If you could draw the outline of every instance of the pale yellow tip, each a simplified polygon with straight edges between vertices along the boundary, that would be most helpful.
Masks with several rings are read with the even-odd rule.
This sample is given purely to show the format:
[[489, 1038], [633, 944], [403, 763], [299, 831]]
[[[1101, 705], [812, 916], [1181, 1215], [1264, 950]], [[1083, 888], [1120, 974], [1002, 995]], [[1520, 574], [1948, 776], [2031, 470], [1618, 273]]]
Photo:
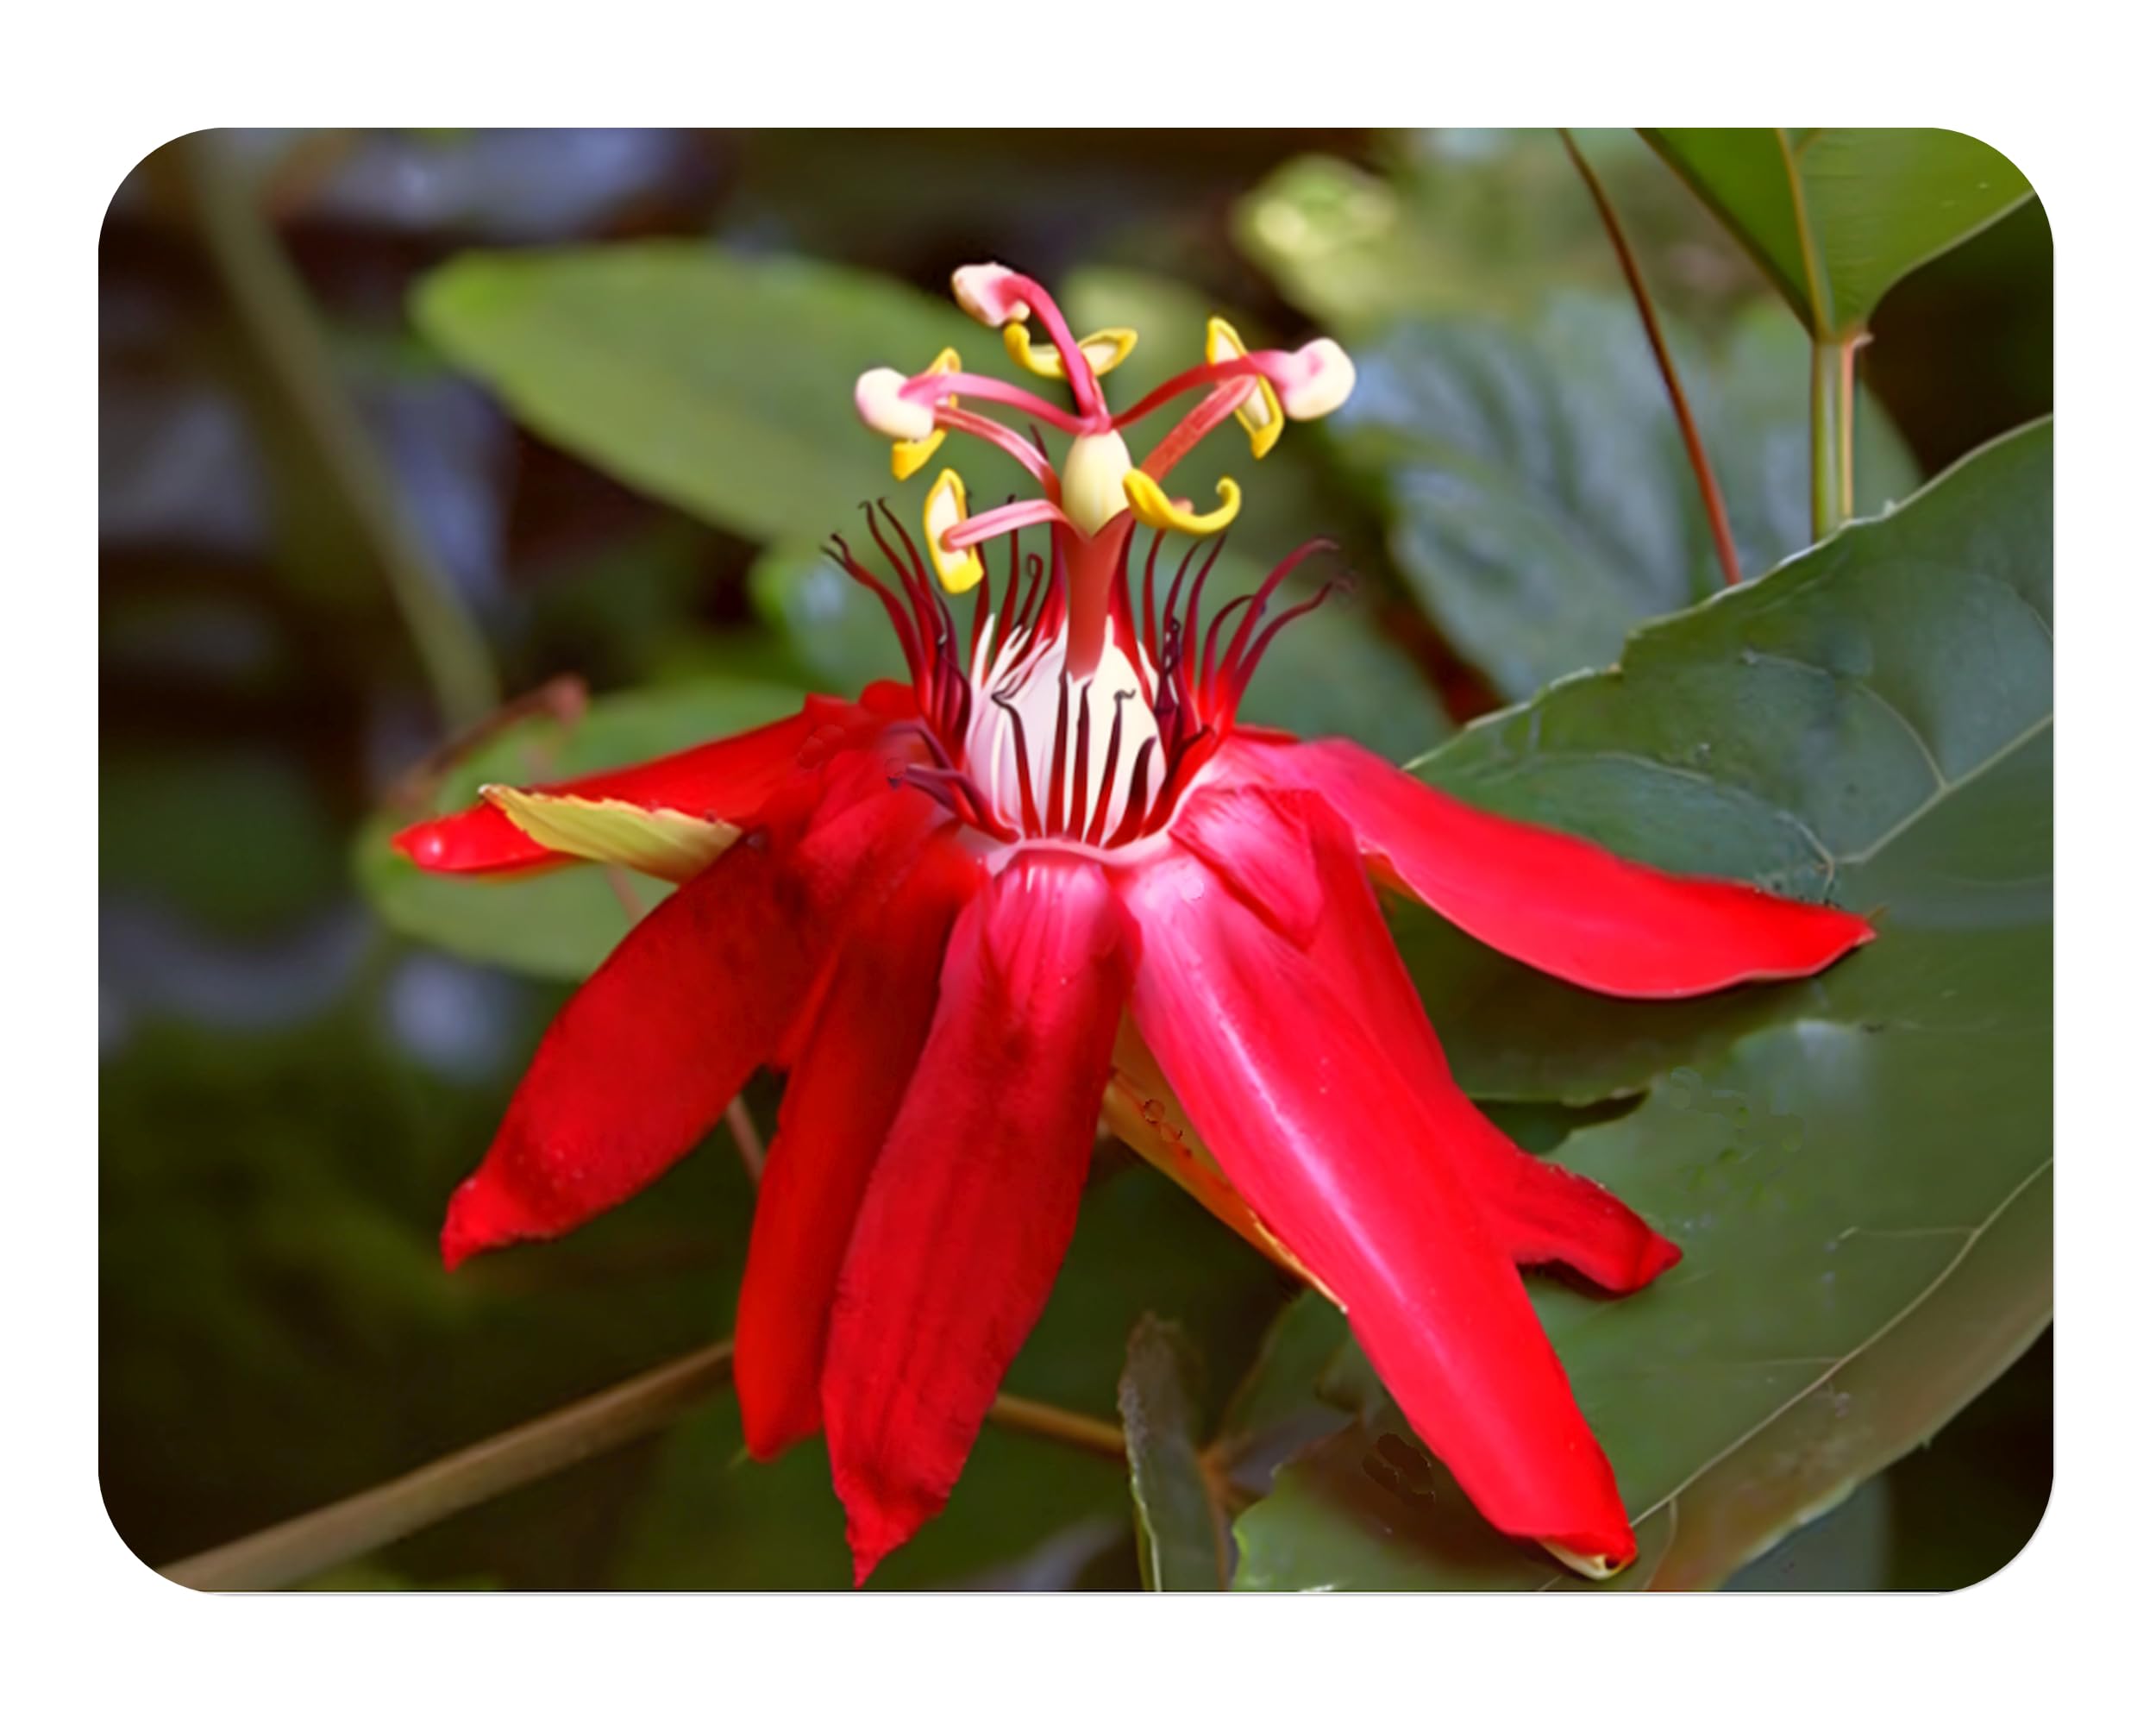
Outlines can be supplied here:
[[877, 367], [862, 373], [856, 383], [855, 399], [857, 413], [869, 428], [899, 442], [924, 440], [936, 430], [932, 405], [908, 398], [900, 392], [908, 380], [906, 375], [890, 367]]
[[1281, 394], [1286, 415], [1299, 421], [1325, 417], [1342, 405], [1354, 387], [1356, 372], [1351, 360], [1338, 342], [1329, 338], [1319, 338], [1306, 345], [1296, 355], [1302, 375]]

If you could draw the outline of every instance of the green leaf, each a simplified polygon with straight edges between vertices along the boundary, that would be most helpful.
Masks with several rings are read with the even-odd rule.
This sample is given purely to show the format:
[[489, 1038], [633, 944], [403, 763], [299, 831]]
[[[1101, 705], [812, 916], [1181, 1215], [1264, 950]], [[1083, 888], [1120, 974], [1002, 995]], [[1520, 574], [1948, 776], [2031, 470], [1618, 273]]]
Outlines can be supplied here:
[[1315, 1410], [1335, 1412], [1323, 1398], [1319, 1389], [1328, 1365], [1347, 1339], [1344, 1317], [1331, 1302], [1313, 1290], [1306, 1290], [1283, 1308], [1266, 1334], [1260, 1351], [1232, 1400], [1221, 1424], [1223, 1443], [1239, 1446], [1275, 1428], [1301, 1422]]
[[745, 258], [705, 244], [655, 242], [578, 250], [465, 255], [423, 281], [413, 306], [419, 326], [457, 365], [486, 380], [524, 423], [630, 485], [748, 538], [819, 537], [856, 524], [862, 500], [887, 495], [911, 526], [935, 472], [950, 459], [979, 497], [999, 496], [1020, 474], [1006, 458], [962, 438], [949, 439], [935, 466], [901, 491], [889, 471], [889, 445], [860, 423], [851, 402], [855, 378], [871, 367], [921, 369], [945, 346], [956, 347], [969, 371], [1006, 366], [997, 339], [957, 311], [882, 276], [794, 258]]
[[[1551, 1078], [1583, 1066], [1600, 1090], [1620, 1076], [1645, 1090], [1638, 1109], [1570, 1133], [1558, 1159], [1614, 1189], [1684, 1247], [1685, 1261], [1647, 1292], [1612, 1302], [1539, 1281], [1534, 1299], [1637, 1521], [1665, 1546], [1633, 1573], [1656, 1587], [1708, 1587], [1940, 1427], [2039, 1334], [2051, 1310], [2051, 426], [2041, 423], [1988, 446], [1883, 519], [1854, 524], [1758, 583], [1639, 631], [1616, 671], [1566, 680], [1532, 703], [1476, 726], [1422, 765], [1427, 777], [1486, 806], [1584, 833], [1646, 862], [1774, 881], [1808, 852], [1821, 890], [1877, 916], [1880, 938], [1818, 979], [1668, 1007], [1595, 1000], [1550, 982], [1537, 998], [1565, 1012], [1455, 1000], [1441, 1022], [1471, 1088], [1494, 1036], [1517, 1035]], [[1282, 1472], [1279, 1490], [1238, 1520], [1238, 1586], [1539, 1587], [1552, 1576], [1545, 1561], [1492, 1534], [1453, 1494], [1404, 1519], [1393, 1486], [1364, 1471], [1376, 1441], [1409, 1438], [1391, 1410]]]
[[1138, 1531], [1141, 1575], [1149, 1591], [1217, 1591], [1228, 1584], [1228, 1552], [1225, 1524], [1199, 1444], [1198, 1414], [1189, 1385], [1198, 1364], [1180, 1330], [1148, 1313], [1132, 1332], [1119, 1396]]
[[[1614, 286], [1618, 270], [1591, 198], [1553, 129], [1438, 129], [1388, 139], [1386, 172], [1381, 175], [1328, 156], [1300, 156], [1283, 165], [1240, 202], [1235, 215], [1238, 248], [1276, 283], [1284, 297], [1351, 342], [1399, 317], [1497, 313], [1534, 305], [1553, 287]], [[1739, 258], [1723, 267], [1716, 224], [1631, 132], [1587, 128], [1574, 135], [1617, 204], [1657, 295], [1688, 311], [1706, 311], [1752, 285]]]
[[1932, 129], [1647, 129], [1642, 134], [1745, 247], [1811, 333], [1824, 340], [1845, 340], [1864, 330], [1880, 300], [1899, 279], [1999, 218], [2033, 193], [2025, 176], [1996, 149], [1962, 133]]
[[[505, 731], [461, 764], [442, 784], [429, 810], [379, 815], [362, 825], [354, 862], [363, 891], [384, 920], [400, 932], [472, 959], [540, 976], [579, 981], [621, 940], [628, 915], [605, 870], [580, 865], [517, 880], [461, 879], [426, 873], [389, 847], [392, 836], [410, 821], [469, 806], [481, 784], [543, 782], [633, 763], [777, 719], [799, 708], [800, 692], [754, 682], [701, 681], [595, 699], [573, 727], [536, 717]], [[670, 890], [662, 883], [623, 874], [616, 875], [648, 909]]]
[[[1338, 417], [1339, 448], [1350, 467], [1376, 489], [1387, 510], [1393, 559], [1445, 637], [1506, 695], [1521, 698], [1561, 674], [1610, 662], [1632, 625], [1708, 596], [1722, 583], [1703, 506], [1659, 373], [1633, 306], [1620, 298], [1562, 295], [1526, 321], [1420, 319], [1401, 323], [1357, 350], [1358, 387]], [[1806, 386], [1809, 345], [1776, 313], [1758, 306], [1712, 354], [1672, 327], [1671, 349], [1727, 505], [1741, 568], [1754, 576], [1811, 542]], [[1915, 469], [1889, 421], [1875, 410], [1862, 421], [1860, 507], [1871, 511], [1915, 487]]]

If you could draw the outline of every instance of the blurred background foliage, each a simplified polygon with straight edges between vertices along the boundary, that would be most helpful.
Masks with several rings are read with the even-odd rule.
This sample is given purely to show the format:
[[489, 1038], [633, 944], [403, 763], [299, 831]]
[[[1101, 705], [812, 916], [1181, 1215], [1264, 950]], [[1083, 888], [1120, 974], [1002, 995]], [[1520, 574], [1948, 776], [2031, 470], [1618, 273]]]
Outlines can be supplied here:
[[[1252, 697], [1251, 716], [1415, 757], [1470, 719], [1616, 655], [1633, 624], [1706, 597], [1718, 582], [1695, 486], [1607, 239], [1553, 133], [704, 133], [219, 132], [166, 146], [118, 189], [101, 243], [101, 1483], [122, 1537], [155, 1565], [333, 1500], [726, 1333], [753, 1191], [724, 1141], [569, 1241], [442, 1275], [433, 1246], [445, 1195], [476, 1160], [545, 1020], [622, 925], [604, 881], [559, 875], [484, 903], [390, 867], [379, 839], [415, 800], [413, 768], [505, 696], [601, 697], [580, 724], [534, 718], [455, 769], [448, 795], [505, 765], [526, 778], [726, 731], [892, 668], [882, 621], [813, 549], [889, 476], [849, 411], [854, 373], [982, 339], [937, 298], [953, 263], [993, 256], [1050, 280], [1081, 327], [1127, 322], [1144, 332], [1124, 380], [1142, 388], [1195, 354], [1203, 315], [1225, 310], [1255, 342], [1334, 330], [1357, 352], [1362, 387], [1336, 425], [1287, 439], [1258, 483], [1228, 454], [1250, 505], [1222, 574], [1244, 583], [1309, 532], [1338, 536], [1361, 579], [1354, 599], [1284, 637]], [[818, 1446], [756, 1469], [725, 1397], [673, 1428], [436, 1526], [314, 1582], [343, 1587], [843, 1586], [845, 1552]], [[1075, 1252], [1011, 1389], [1113, 1420], [1127, 1337], [1148, 1312], [1181, 1332], [1124, 1384], [1200, 1432], [1255, 1430], [1265, 1363], [1294, 1341], [1291, 1288], [1120, 1146], [1103, 1142]], [[1744, 572], [1755, 576], [1808, 543], [1805, 336], [1746, 251], [1636, 135], [1582, 134], [1640, 255], [1727, 495]], [[1857, 491], [1869, 511], [2050, 405], [2051, 240], [2032, 198], [1886, 291], [1862, 358]], [[2049, 1342], [2032, 1349], [1940, 1435], [1741, 1571], [1737, 1587], [1953, 1587], [1994, 1571], [2034, 1527], [2051, 1479]], [[1128, 1479], [1103, 1458], [991, 1429], [946, 1514], [878, 1573], [875, 1585], [1138, 1586]], [[1288, 1394], [1241, 1454], [1238, 1491], [1263, 1491], [1280, 1432], [1322, 1433], [1309, 1396]], [[1604, 1113], [1526, 1104], [1507, 1125], [1543, 1150]]]

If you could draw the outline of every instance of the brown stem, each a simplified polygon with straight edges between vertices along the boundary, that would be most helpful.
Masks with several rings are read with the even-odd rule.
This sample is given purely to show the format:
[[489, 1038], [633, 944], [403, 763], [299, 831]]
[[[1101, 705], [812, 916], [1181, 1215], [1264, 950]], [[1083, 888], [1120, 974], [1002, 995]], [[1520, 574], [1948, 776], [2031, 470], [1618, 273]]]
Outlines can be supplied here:
[[1602, 185], [1568, 129], [1557, 129], [1564, 147], [1585, 184], [1615, 252], [1660, 371], [1704, 505], [1725, 584], [1732, 586], [1742, 581], [1742, 573], [1725, 504], [1635, 256]]
[[1120, 1461], [1125, 1455], [1124, 1435], [1119, 1425], [1025, 1398], [1004, 1394], [997, 1396], [987, 1418], [1002, 1427], [1089, 1450]]
[[[166, 1567], [160, 1572], [185, 1585], [206, 1591], [254, 1591], [280, 1589], [395, 1541], [461, 1511], [657, 1431], [696, 1408], [730, 1381], [734, 1345], [730, 1338], [341, 1502]], [[1125, 1453], [1121, 1430], [1110, 1422], [1022, 1397], [1000, 1394], [987, 1414], [993, 1424], [1121, 1460]]]
[[280, 1588], [394, 1541], [458, 1512], [654, 1432], [703, 1402], [730, 1379], [734, 1344], [728, 1339], [320, 1510], [165, 1567], [166, 1578], [201, 1590], [257, 1590]]
[[588, 703], [588, 693], [582, 677], [566, 674], [552, 679], [536, 689], [507, 701], [441, 745], [399, 776], [385, 799], [388, 806], [401, 812], [429, 807], [444, 777], [478, 750], [527, 718], [545, 715], [567, 726], [579, 722]]
[[743, 1162], [753, 1182], [760, 1182], [765, 1163], [765, 1149], [756, 1127], [742, 1098], [737, 1095], [728, 1105], [724, 1118]]

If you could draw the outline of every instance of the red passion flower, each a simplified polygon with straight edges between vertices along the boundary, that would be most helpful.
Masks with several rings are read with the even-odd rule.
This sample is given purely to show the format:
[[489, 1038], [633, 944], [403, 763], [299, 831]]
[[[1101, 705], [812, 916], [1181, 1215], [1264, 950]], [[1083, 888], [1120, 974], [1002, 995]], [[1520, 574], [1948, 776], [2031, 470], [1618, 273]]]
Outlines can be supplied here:
[[[1630, 1561], [1636, 1544], [1614, 1478], [1525, 1294], [1520, 1265], [1560, 1264], [1614, 1294], [1640, 1289], [1679, 1251], [1604, 1189], [1517, 1149], [1461, 1093], [1382, 919], [1373, 881], [1413, 895], [1485, 944], [1583, 988], [1660, 999], [1816, 972], [1871, 936], [1864, 919], [1719, 880], [1677, 877], [1460, 803], [1352, 744], [1238, 726], [1238, 705], [1276, 631], [1325, 595], [1275, 605], [1298, 552], [1253, 593], [1205, 613], [1199, 549], [1239, 507], [1232, 480], [1205, 514], [1169, 492], [1172, 473], [1206, 434], [1233, 418], [1262, 456], [1289, 421], [1326, 415], [1349, 395], [1354, 368], [1335, 342], [1250, 353], [1224, 320], [1208, 325], [1205, 361], [1113, 414], [1100, 384], [1137, 339], [1120, 329], [1075, 339], [1050, 296], [1023, 274], [987, 264], [956, 272], [955, 295], [1030, 373], [1069, 386], [1070, 410], [943, 355], [915, 375], [876, 369], [858, 380], [856, 405], [909, 480], [952, 431], [988, 441], [1031, 477], [1039, 494], [975, 515], [951, 470], [927, 492], [919, 546], [887, 509], [864, 511], [887, 580], [836, 539], [836, 559], [883, 603], [912, 672], [849, 701], [811, 696], [799, 716], [637, 767], [532, 789], [489, 787], [475, 808], [409, 828], [395, 842], [424, 869], [490, 876], [582, 859], [627, 865], [679, 883], [575, 994], [548, 1032], [481, 1166], [453, 1195], [442, 1241], [446, 1259], [561, 1233], [636, 1193], [693, 1147], [760, 1065], [790, 1074], [758, 1201], [736, 1329], [736, 1377], [749, 1448], [761, 1458], [822, 1430], [860, 1579], [943, 1507], [1070, 1241], [1103, 1101], [1156, 1118], [1170, 1094], [1195, 1131], [1151, 1152], [1206, 1204], [1335, 1302], [1407, 1418], [1493, 1524], [1597, 1575]], [[1195, 404], [1134, 464], [1125, 431], [1186, 399]], [[1194, 540], [1170, 573], [1160, 553], [1167, 531]], [[1000, 593], [981, 553], [1010, 540]], [[1047, 555], [1020, 554], [1024, 529], [1045, 529]], [[985, 410], [1010, 409], [1037, 429], [1023, 436]], [[975, 594], [962, 631], [944, 596]], [[1058, 466], [1037, 428], [1069, 439]]]

